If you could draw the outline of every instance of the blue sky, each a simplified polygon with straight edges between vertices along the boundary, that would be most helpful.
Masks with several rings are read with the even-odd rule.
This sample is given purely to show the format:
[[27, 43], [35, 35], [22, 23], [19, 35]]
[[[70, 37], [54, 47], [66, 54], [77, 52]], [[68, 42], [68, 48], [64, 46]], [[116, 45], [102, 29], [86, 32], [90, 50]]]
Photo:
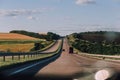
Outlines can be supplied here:
[[8, 32], [12, 30], [24, 30], [36, 32], [46, 32], [50, 31], [58, 33], [62, 35], [66, 35], [75, 32], [93, 31], [98, 30], [107, 30], [120, 31], [120, 8], [120, 0], [0, 0], [0, 32]]

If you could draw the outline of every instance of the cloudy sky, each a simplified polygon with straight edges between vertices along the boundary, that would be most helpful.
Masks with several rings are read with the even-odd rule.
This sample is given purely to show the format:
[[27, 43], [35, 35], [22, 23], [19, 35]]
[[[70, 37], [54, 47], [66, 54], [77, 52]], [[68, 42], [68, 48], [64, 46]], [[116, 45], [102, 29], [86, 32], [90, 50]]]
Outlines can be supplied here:
[[120, 0], [0, 0], [0, 32], [8, 32], [12, 30], [24, 30], [36, 32], [45, 32], [52, 31], [60, 34], [63, 35], [69, 34], [75, 32], [93, 31], [96, 30], [107, 30], [120, 31]]

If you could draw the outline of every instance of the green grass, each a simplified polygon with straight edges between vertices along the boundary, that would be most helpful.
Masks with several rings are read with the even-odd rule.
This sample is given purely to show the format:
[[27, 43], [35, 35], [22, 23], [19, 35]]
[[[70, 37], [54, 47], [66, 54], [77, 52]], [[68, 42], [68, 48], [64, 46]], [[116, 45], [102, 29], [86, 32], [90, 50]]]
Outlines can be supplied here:
[[[103, 57], [105, 57], [105, 59], [114, 60], [120, 60], [120, 58], [110, 57], [102, 56], [103, 55], [99, 56], [96, 54], [91, 54], [82, 52], [79, 50], [75, 48], [74, 49], [74, 53], [78, 53], [80, 55], [87, 57], [99, 59], [103, 59]], [[69, 35], [68, 37], [69, 37], [68, 41], [71, 46], [71, 43], [75, 41], [75, 37], [74, 39], [73, 35]], [[119, 54], [118, 56], [120, 56]], [[112, 54], [112, 56], [113, 56], [113, 55]]]
[[29, 58], [26, 54], [25, 58], [25, 60], [23, 56], [20, 57], [20, 60], [19, 60], [18, 56], [15, 56], [13, 61], [11, 56], [7, 57], [6, 56], [6, 60], [4, 62], [3, 59], [4, 58], [0, 57], [0, 67], [6, 66], [18, 63], [20, 63], [28, 61], [40, 59], [51, 56], [57, 53], [52, 53], [54, 54], [39, 54], [39, 56], [34, 56], [34, 54], [32, 58], [29, 54]]
[[[3, 61], [3, 57], [0, 57], [0, 70], [2, 70], [8, 68], [13, 65], [14, 66], [16, 64], [20, 64], [25, 63], [31, 61], [39, 60], [44, 58], [52, 56], [56, 54], [58, 54], [58, 53], [60, 50], [62, 46], [60, 45], [57, 50], [52, 53], [48, 54], [40, 54], [36, 56], [34, 54], [32, 58], [30, 54], [28, 58], [27, 54], [24, 59], [24, 56], [20, 56], [20, 60], [18, 56], [14, 56], [14, 60], [12, 60], [12, 56], [5, 57], [7, 58], [5, 59], [7, 60]], [[43, 45], [44, 43], [47, 47], [44, 49], [48, 48], [54, 44], [56, 42], [50, 41], [49, 42], [43, 41]], [[49, 46], [48, 47], [48, 45], [49, 45]]]
[[[3, 57], [0, 57], [0, 68], [1, 68], [15, 64], [22, 63], [29, 61], [41, 59], [52, 56], [56, 54], [60, 51], [61, 47], [60, 45], [59, 47], [55, 52], [48, 54], [40, 54], [36, 56], [34, 54], [32, 58], [30, 54], [28, 58], [27, 54], [24, 59], [24, 56], [20, 56], [20, 58], [19, 60], [18, 56], [14, 56], [14, 60], [12, 60], [12, 56], [5, 57], [7, 58], [5, 59], [7, 60], [3, 61]], [[52, 41], [52, 43], [50, 45], [54, 43]], [[50, 42], [49, 41], [49, 43], [50, 43]]]
[[104, 56], [105, 55], [101, 56], [103, 55], [100, 56], [96, 54], [83, 53], [76, 49], [74, 49], [74, 52], [79, 54], [79, 55], [92, 58], [99, 59], [103, 59], [103, 56], [107, 61], [108, 59], [111, 60], [120, 60], [120, 58], [110, 57]]
[[40, 49], [40, 51], [43, 51], [51, 47], [55, 44], [55, 41], [51, 41], [47, 43], [46, 43], [44, 48]]

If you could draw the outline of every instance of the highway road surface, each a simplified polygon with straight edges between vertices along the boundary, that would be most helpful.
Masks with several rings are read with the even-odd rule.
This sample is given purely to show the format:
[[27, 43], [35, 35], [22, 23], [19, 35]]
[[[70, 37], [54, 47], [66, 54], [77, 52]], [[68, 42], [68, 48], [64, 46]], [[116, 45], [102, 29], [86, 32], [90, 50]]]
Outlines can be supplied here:
[[55, 45], [48, 49], [44, 51], [42, 51], [42, 53], [53, 52], [57, 50], [61, 42], [61, 40], [58, 40]]
[[[107, 72], [102, 72], [102, 74], [103, 77], [109, 77], [109, 79], [102, 79], [105, 80], [120, 80], [120, 63], [116, 62], [110, 62], [102, 60], [92, 58], [84, 57], [78, 54], [69, 54], [69, 46], [66, 40], [64, 39], [63, 45], [63, 49], [65, 49], [65, 51], [62, 51], [61, 55], [56, 55], [51, 58], [40, 61], [32, 63], [30, 63], [25, 66], [23, 66], [23, 68], [19, 70], [19, 69], [15, 72], [13, 73], [11, 69], [11, 72], [12, 74], [8, 76], [7, 80], [97, 80], [98, 77], [100, 79], [99, 75], [97, 74], [101, 73], [100, 70], [105, 71]], [[26, 66], [28, 67], [31, 66], [30, 68], [26, 69]], [[48, 60], [50, 59], [50, 61]], [[96, 77], [97, 75], [97, 78]]]

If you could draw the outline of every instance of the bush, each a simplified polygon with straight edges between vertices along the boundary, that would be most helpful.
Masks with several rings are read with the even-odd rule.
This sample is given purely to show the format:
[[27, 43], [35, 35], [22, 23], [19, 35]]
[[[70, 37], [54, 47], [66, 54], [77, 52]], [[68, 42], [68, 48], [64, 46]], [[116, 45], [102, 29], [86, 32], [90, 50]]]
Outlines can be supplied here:
[[44, 48], [44, 45], [40, 43], [34, 43], [34, 47], [29, 51], [36, 51], [41, 49]]
[[97, 42], [93, 43], [85, 40], [78, 40], [74, 42], [73, 41], [72, 46], [81, 51], [84, 52], [98, 54], [104, 54], [109, 55], [120, 54], [120, 45], [117, 45], [113, 43], [108, 44], [104, 44], [104, 42]]

